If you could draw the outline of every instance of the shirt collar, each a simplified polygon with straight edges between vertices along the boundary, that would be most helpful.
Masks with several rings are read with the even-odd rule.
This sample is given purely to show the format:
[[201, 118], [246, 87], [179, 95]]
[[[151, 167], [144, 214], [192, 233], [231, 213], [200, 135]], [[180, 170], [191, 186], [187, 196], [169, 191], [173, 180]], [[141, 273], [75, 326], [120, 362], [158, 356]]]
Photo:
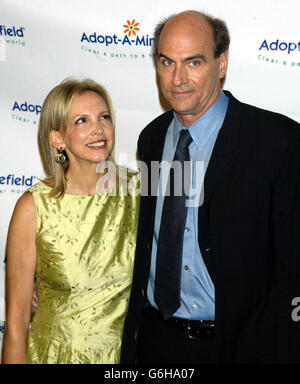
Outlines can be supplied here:
[[[194, 143], [198, 147], [199, 151], [206, 143], [209, 138], [217, 131], [219, 131], [222, 125], [227, 111], [228, 103], [228, 98], [221, 89], [218, 100], [200, 117], [188, 128]], [[173, 139], [173, 147], [175, 148], [179, 137], [180, 131], [187, 128], [180, 123], [174, 110]]]

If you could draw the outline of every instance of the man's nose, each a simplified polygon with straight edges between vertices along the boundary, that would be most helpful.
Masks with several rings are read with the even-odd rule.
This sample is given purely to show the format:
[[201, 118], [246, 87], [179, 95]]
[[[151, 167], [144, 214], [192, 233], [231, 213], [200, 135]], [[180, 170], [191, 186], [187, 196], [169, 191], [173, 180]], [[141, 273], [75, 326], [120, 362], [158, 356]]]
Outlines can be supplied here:
[[182, 65], [177, 65], [174, 70], [173, 75], [173, 85], [177, 87], [178, 87], [185, 83], [187, 78], [187, 75], [185, 67]]

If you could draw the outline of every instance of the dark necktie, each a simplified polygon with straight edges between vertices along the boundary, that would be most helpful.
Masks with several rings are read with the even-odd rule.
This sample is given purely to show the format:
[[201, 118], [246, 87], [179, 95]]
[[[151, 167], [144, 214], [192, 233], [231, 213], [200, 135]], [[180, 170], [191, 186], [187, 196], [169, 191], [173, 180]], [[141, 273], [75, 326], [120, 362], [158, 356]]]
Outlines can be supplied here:
[[[165, 196], [158, 240], [154, 295], [154, 300], [165, 320], [175, 313], [181, 304], [180, 299], [181, 277], [183, 239], [186, 222], [187, 209], [186, 204], [186, 197], [183, 186], [186, 179], [184, 176], [184, 162], [190, 160], [188, 147], [192, 141], [192, 139], [188, 130], [182, 130], [179, 138], [174, 157], [173, 162], [177, 161], [181, 165], [182, 175], [182, 180], [176, 176], [176, 172], [170, 172], [169, 176], [170, 196]], [[178, 189], [178, 179], [182, 192], [178, 197], [176, 192], [175, 183]]]

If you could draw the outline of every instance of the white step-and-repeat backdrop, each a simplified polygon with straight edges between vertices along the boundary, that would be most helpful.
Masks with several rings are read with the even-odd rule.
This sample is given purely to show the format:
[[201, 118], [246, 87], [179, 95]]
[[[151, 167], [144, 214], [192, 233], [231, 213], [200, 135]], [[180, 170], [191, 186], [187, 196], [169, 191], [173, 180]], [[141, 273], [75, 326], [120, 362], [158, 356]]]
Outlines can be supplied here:
[[152, 51], [153, 26], [162, 18], [176, 12], [191, 9], [202, 10], [227, 21], [231, 35], [230, 63], [225, 87], [241, 100], [251, 104], [282, 113], [300, 122], [300, 31], [299, 24], [300, 0], [184, 0], [153, 0], [149, 1], [131, 0], [127, 1], [119, 0], [102, 1], [96, 0], [0, 0], [0, 149], [0, 338], [5, 318], [4, 284], [6, 235], [11, 215], [16, 201], [27, 188], [44, 176], [37, 145], [37, 131], [42, 102], [50, 89], [67, 77], [90, 77], [103, 84], [110, 91], [116, 110], [116, 159], [121, 164], [134, 165], [138, 134], [148, 122], [163, 111], [158, 94]]

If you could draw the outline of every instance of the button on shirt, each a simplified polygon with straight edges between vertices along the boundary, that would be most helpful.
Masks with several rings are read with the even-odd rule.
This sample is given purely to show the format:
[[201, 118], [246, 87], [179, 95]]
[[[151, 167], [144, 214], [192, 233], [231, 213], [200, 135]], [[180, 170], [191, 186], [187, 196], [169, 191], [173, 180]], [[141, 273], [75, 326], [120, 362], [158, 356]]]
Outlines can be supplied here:
[[[214, 320], [215, 310], [215, 303], [214, 286], [204, 263], [198, 243], [198, 214], [199, 204], [194, 204], [193, 195], [191, 191], [195, 191], [199, 185], [199, 174], [202, 181], [207, 168], [218, 133], [223, 123], [228, 107], [228, 99], [222, 90], [218, 99], [193, 125], [188, 128], [193, 140], [189, 147], [191, 166], [190, 203], [188, 207], [186, 223], [184, 234], [182, 261], [181, 290], [181, 306], [173, 316], [186, 319], [201, 320]], [[151, 305], [158, 309], [154, 300], [154, 289], [156, 262], [157, 248], [160, 225], [164, 199], [164, 192], [159, 189], [157, 198], [150, 272], [147, 291], [148, 299]], [[179, 122], [175, 113], [167, 132], [162, 159], [162, 161], [172, 162], [181, 130], [186, 128]], [[201, 167], [203, 171], [201, 175]]]

